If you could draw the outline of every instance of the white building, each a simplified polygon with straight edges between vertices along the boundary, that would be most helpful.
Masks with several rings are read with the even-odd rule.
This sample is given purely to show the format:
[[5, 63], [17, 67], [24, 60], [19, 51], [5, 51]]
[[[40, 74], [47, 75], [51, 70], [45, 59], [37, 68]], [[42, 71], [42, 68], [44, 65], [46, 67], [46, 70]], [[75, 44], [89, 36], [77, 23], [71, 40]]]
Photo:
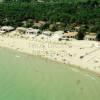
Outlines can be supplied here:
[[52, 34], [52, 32], [50, 31], [43, 31], [42, 34], [47, 36], [51, 36]]
[[9, 32], [14, 30], [14, 27], [10, 26], [3, 26], [0, 28], [0, 32], [1, 31]]
[[16, 27], [16, 32], [19, 32], [21, 34], [25, 34], [26, 30], [26, 28], [22, 27], [18, 27], [17, 29]]
[[53, 40], [58, 40], [64, 36], [64, 31], [57, 31], [55, 33], [54, 31], [54, 35], [53, 33], [51, 37]]
[[84, 39], [86, 40], [95, 41], [96, 39], [96, 35], [86, 35]]
[[95, 43], [95, 47], [98, 48], [100, 48], [100, 42], [99, 41]]
[[29, 36], [30, 37], [34, 37], [40, 34], [42, 32], [38, 29], [28, 28], [25, 33], [25, 35]]
[[32, 35], [30, 34], [36, 34], [37, 35], [41, 33], [42, 32], [38, 29], [29, 28], [26, 30], [26, 34]]
[[4, 34], [6, 32], [1, 30], [0, 29], [0, 34]]
[[70, 40], [76, 39], [76, 37], [78, 33], [79, 32], [66, 32], [68, 33], [64, 33], [65, 38], [66, 37]]

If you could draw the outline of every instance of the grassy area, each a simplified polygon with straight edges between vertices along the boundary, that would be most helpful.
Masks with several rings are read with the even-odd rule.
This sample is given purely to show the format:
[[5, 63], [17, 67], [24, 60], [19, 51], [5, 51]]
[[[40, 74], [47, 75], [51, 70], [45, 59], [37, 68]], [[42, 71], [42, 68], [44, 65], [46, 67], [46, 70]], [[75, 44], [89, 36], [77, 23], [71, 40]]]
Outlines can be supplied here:
[[97, 77], [91, 74], [89, 74], [83, 71], [77, 70], [79, 69], [70, 68], [67, 66], [63, 64], [59, 64], [48, 60], [42, 59], [38, 57], [29, 56], [29, 55], [22, 54], [18, 52], [6, 49], [4, 49], [0, 48], [0, 100], [99, 100], [100, 98], [100, 79]]

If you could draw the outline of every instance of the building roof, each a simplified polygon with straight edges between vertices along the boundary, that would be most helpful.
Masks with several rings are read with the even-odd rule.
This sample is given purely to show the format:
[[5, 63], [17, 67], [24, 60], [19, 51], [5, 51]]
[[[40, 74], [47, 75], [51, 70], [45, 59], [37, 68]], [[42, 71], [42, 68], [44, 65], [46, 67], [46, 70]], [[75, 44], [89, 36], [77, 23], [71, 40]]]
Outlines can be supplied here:
[[39, 27], [43, 26], [39, 23], [34, 23], [33, 27], [34, 26], [35, 27]]
[[43, 25], [47, 23], [44, 21], [38, 21], [38, 23], [43, 24]]
[[80, 26], [76, 26], [75, 29], [80, 29]]
[[43, 31], [42, 33], [44, 34], [51, 35], [53, 33], [50, 31]]
[[37, 29], [29, 28], [25, 31], [30, 33], [32, 32], [37, 33], [41, 30]]
[[1, 31], [0, 29], [0, 34], [6, 33], [4, 32], [6, 31]]
[[96, 38], [96, 35], [86, 35], [85, 38], [94, 38], [92, 39]]
[[64, 35], [65, 34], [52, 34], [52, 38], [62, 38]]
[[64, 31], [55, 31], [54, 34], [64, 34]]
[[23, 27], [17, 27], [16, 30], [21, 30], [25, 31], [27, 29]]
[[77, 34], [77, 32], [67, 32], [69, 33], [64, 33], [65, 36], [76, 36]]
[[36, 27], [40, 27], [46, 24], [46, 22], [44, 21], [37, 21], [39, 22], [35, 22], [33, 26]]
[[90, 32], [92, 33], [88, 33], [91, 35], [96, 35], [96, 33]]
[[20, 27], [16, 28], [16, 30], [17, 32], [22, 34], [26, 32], [27, 29], [23, 27]]
[[1, 30], [8, 30], [9, 31], [14, 29], [14, 27], [10, 26], [3, 26], [2, 25]]

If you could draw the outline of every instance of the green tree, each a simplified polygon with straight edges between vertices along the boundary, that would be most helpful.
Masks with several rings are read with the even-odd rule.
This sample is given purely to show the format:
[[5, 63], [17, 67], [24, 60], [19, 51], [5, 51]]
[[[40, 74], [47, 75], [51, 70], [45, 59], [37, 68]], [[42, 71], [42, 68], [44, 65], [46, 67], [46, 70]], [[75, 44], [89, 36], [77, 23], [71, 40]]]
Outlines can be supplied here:
[[79, 40], [83, 40], [86, 34], [86, 26], [81, 26], [77, 35], [77, 39]]
[[100, 41], [100, 32], [98, 32], [96, 36], [96, 40], [99, 41]]

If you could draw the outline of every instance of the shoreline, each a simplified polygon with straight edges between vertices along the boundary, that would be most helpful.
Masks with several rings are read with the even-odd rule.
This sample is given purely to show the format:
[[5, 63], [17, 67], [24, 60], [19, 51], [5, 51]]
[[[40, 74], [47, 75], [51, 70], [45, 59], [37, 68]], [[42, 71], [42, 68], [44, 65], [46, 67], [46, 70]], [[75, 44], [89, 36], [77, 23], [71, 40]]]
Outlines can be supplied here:
[[[37, 57], [45, 60], [46, 61], [52, 61], [54, 63], [61, 64], [68, 65], [68, 68], [73, 68], [86, 72], [87, 74], [91, 74], [97, 76], [95, 77], [100, 77], [100, 73], [97, 73], [93, 71], [89, 71], [91, 70], [81, 68], [81, 66], [78, 66], [70, 64], [66, 64], [61, 62], [55, 61], [51, 59], [42, 57], [43, 56], [36, 55], [38, 56], [34, 55], [24, 52], [20, 52], [20, 51], [9, 48], [5, 47], [0, 47], [0, 48], [12, 50], [18, 52], [23, 53], [21, 54], [25, 54], [32, 57]], [[66, 68], [67, 68], [67, 67], [66, 66]]]
[[[20, 52], [28, 54], [34, 56], [38, 56], [45, 59], [51, 60], [58, 63], [62, 63], [68, 65], [73, 66], [77, 68], [81, 69], [94, 73], [98, 76], [100, 76], [100, 67], [94, 66], [98, 64], [96, 62], [96, 64], [92, 62], [92, 63], [88, 61], [88, 63], [85, 63], [87, 59], [83, 59], [83, 60], [78, 58], [77, 56], [78, 54], [80, 57], [81, 53], [79, 52], [81, 50], [79, 48], [80, 48], [84, 48], [82, 47], [87, 48], [91, 50], [92, 49], [96, 49], [95, 47], [91, 48], [90, 48], [90, 44], [93, 44], [89, 41], [80, 41], [80, 44], [79, 41], [69, 41], [65, 44], [63, 44], [63, 45], [58, 43], [58, 45], [51, 42], [46, 42], [45, 44], [45, 41], [43, 42], [35, 40], [31, 40], [27, 39], [27, 40], [23, 38], [18, 38], [12, 37], [14, 38], [8, 37], [4, 37], [0, 36], [0, 46], [2, 47], [11, 49], [16, 50]], [[93, 54], [89, 56], [89, 60], [91, 58], [93, 60], [94, 55], [98, 54], [98, 57], [100, 53], [100, 50], [98, 50], [98, 52]], [[82, 43], [83, 44], [86, 42], [89, 42], [89, 44], [89, 45], [80, 45]], [[68, 55], [69, 53], [65, 54], [70, 50], [71, 54], [69, 55]], [[54, 48], [48, 48], [48, 44], [52, 47]], [[99, 61], [98, 65], [100, 65], [100, 60], [98, 59]], [[83, 53], [84, 49], [82, 50], [82, 54], [83, 54], [85, 53]], [[76, 58], [75, 55], [73, 53], [76, 53]], [[81, 46], [78, 48], [78, 45], [79, 45]], [[67, 48], [66, 49], [66, 50], [63, 49]], [[86, 53], [88, 51], [84, 52]], [[56, 46], [55, 48], [53, 47]], [[93, 43], [95, 43], [94, 41]], [[79, 49], [79, 51], [76, 50], [78, 50]], [[95, 57], [97, 58], [99, 58], [97, 57]], [[85, 46], [87, 47], [84, 47]], [[62, 48], [59, 48], [60, 47]]]

